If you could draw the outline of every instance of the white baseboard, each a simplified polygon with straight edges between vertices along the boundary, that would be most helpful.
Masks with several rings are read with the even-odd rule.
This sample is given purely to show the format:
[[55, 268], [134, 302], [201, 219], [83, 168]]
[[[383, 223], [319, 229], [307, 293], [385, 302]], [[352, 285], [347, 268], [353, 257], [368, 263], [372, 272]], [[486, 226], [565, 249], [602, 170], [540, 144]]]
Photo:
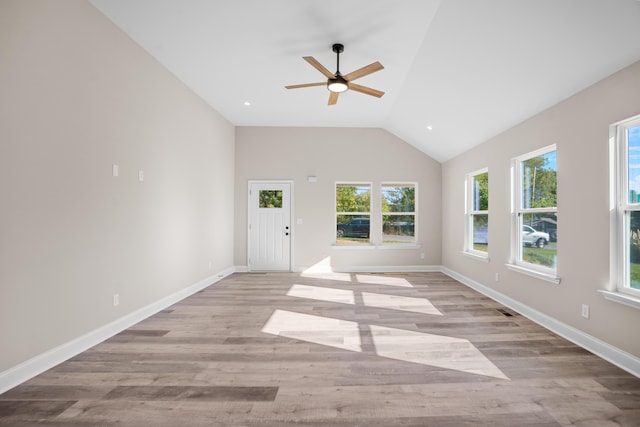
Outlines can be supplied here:
[[[334, 272], [335, 273], [391, 273], [414, 272], [441, 272], [441, 265], [413, 265], [399, 266], [395, 265], [393, 266], [357, 266], [341, 268], [337, 267], [326, 266], [326, 268], [321, 268], [317, 270], [317, 266], [293, 266], [291, 272], [302, 273], [308, 270], [320, 271], [328, 273]], [[248, 266], [234, 266], [235, 272], [249, 272]]]
[[447, 268], [442, 266], [441, 272], [490, 298], [510, 308], [555, 333], [604, 359], [639, 378], [640, 376], [640, 358], [624, 351], [588, 334], [534, 309], [474, 280]]
[[410, 265], [400, 266], [394, 265], [396, 266], [358, 266], [342, 268], [337, 267], [333, 269], [334, 272], [349, 273], [391, 273], [414, 272], [441, 272], [441, 266], [437, 265], [436, 266], [424, 265]]
[[98, 344], [141, 321], [201, 290], [217, 282], [235, 271], [233, 266], [204, 279], [188, 287], [122, 317], [110, 323], [23, 362], [0, 373], [0, 394], [1, 394], [41, 373]]

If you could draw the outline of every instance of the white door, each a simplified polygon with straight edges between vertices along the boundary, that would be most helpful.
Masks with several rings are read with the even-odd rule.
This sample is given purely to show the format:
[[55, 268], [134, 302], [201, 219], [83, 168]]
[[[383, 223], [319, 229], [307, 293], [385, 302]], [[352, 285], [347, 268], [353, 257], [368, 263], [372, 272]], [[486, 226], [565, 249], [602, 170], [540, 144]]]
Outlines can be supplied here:
[[250, 271], [290, 271], [291, 245], [291, 182], [284, 182], [249, 181], [249, 214], [248, 235], [249, 254], [248, 267]]

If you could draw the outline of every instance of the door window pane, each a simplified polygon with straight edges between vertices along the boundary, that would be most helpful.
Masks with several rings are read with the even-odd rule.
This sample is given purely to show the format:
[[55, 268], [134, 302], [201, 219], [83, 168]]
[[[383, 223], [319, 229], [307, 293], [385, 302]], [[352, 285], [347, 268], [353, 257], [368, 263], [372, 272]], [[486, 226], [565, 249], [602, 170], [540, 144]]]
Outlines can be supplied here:
[[282, 208], [282, 190], [259, 190], [259, 208]]

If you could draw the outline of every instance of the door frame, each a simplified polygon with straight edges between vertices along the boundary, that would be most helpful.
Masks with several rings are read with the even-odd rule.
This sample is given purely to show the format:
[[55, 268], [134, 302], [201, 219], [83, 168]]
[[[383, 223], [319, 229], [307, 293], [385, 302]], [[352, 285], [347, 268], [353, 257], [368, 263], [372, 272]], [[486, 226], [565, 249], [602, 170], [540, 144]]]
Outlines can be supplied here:
[[293, 217], [294, 207], [294, 180], [261, 180], [253, 179], [248, 181], [247, 188], [247, 220], [246, 224], [247, 240], [247, 271], [261, 271], [259, 270], [252, 270], [250, 261], [251, 249], [251, 232], [250, 228], [251, 218], [251, 189], [253, 184], [288, 184], [290, 192], [289, 217], [290, 221], [289, 258], [289, 269], [280, 271], [293, 271], [294, 259], [294, 235], [295, 229]]

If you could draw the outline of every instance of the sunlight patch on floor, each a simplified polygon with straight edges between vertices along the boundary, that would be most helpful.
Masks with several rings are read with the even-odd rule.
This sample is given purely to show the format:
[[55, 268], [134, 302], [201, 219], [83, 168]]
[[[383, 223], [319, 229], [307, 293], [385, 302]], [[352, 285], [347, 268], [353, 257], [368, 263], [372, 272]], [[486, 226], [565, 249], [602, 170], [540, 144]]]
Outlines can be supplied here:
[[403, 287], [414, 287], [405, 278], [397, 277], [392, 277], [380, 275], [369, 275], [357, 274], [356, 277], [357, 281], [361, 283], [373, 284], [390, 286]]
[[387, 358], [433, 366], [502, 379], [509, 379], [506, 375], [482, 354], [475, 346], [465, 339], [430, 334], [380, 326], [370, 325], [371, 334], [378, 355]]
[[288, 291], [287, 296], [297, 297], [330, 302], [355, 305], [355, 299], [354, 292], [350, 290], [337, 289], [331, 288], [311, 286], [295, 284]]
[[323, 259], [317, 263], [306, 269], [299, 275], [302, 277], [320, 278], [339, 281], [352, 282], [351, 274], [345, 273], [334, 272], [331, 265], [331, 258], [330, 256]]
[[[362, 299], [364, 306], [435, 315], [443, 315], [428, 299], [376, 293], [368, 292], [361, 292]], [[349, 290], [294, 284], [285, 295], [294, 297], [352, 305], [356, 304], [356, 292]]]
[[262, 332], [328, 346], [357, 352], [361, 352], [361, 346], [360, 333], [358, 323], [349, 321], [299, 313], [282, 310], [275, 310], [270, 318], [262, 329]]
[[362, 292], [363, 301], [365, 306], [412, 312], [434, 315], [442, 315], [442, 313], [427, 299], [401, 296], [366, 292]]

